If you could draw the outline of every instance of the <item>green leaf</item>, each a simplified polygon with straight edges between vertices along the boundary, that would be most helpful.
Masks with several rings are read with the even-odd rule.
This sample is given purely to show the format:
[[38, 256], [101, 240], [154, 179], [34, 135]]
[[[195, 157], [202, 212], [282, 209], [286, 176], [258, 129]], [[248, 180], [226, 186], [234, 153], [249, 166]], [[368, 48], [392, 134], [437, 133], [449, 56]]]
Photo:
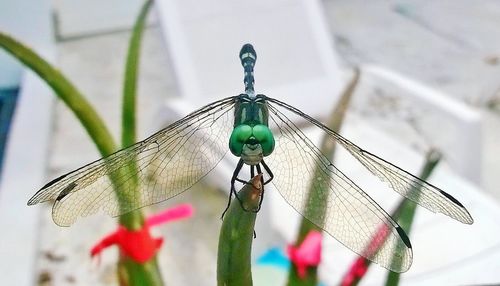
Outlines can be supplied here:
[[254, 229], [257, 213], [255, 212], [258, 208], [262, 192], [261, 174], [256, 176], [237, 193], [241, 203], [235, 198], [232, 202], [230, 207], [225, 215], [221, 228], [218, 248], [217, 271], [217, 282], [219, 286], [252, 286], [251, 259], [251, 249], [254, 236]]
[[[340, 131], [346, 112], [355, 89], [358, 83], [360, 74], [359, 69], [356, 69], [353, 78], [343, 93], [332, 112], [328, 122], [326, 124], [329, 128], [337, 132]], [[289, 274], [287, 285], [293, 286], [298, 285], [304, 285], [315, 286], [318, 284], [317, 271], [317, 267], [311, 267], [307, 270], [307, 274], [305, 278], [300, 278], [293, 264], [292, 265]], [[301, 245], [308, 233], [314, 230], [322, 232], [323, 230], [305, 218], [303, 218], [300, 225], [298, 236], [295, 243], [295, 247]], [[314, 204], [320, 207], [314, 209], [315, 214], [307, 214], [312, 217], [325, 217], [326, 209], [326, 199], [322, 196], [314, 196], [312, 192], [316, 191], [312, 186], [308, 192], [308, 202], [311, 195], [313, 200], [317, 200]], [[333, 158], [335, 152], [336, 144], [329, 144], [332, 142], [325, 137], [324, 136], [320, 149], [322, 154], [329, 158]], [[315, 174], [323, 171], [317, 167], [314, 173]], [[322, 188], [327, 188], [330, 186], [326, 185]], [[325, 182], [325, 184], [329, 184], [329, 182]]]
[[[143, 5], [135, 23], [129, 43], [125, 68], [125, 73], [123, 91], [122, 116], [122, 148], [125, 148], [136, 143], [136, 98], [142, 36], [148, 14], [153, 2], [152, 0], [147, 0]], [[163, 285], [163, 280], [158, 265], [156, 257], [143, 264], [134, 261], [124, 255], [120, 255], [118, 266], [118, 272], [120, 285], [145, 285], [158, 286]], [[141, 211], [134, 211], [120, 217], [120, 223], [128, 228], [133, 227], [139, 222], [139, 228], [143, 228], [144, 218]], [[138, 193], [140, 185], [137, 176], [137, 164], [134, 157], [130, 161], [126, 162], [130, 179], [129, 183], [133, 185]]]
[[[400, 202], [396, 208], [390, 215], [394, 220], [398, 221], [399, 225], [404, 229], [406, 234], [409, 235], [412, 223], [414, 218], [417, 205], [413, 202], [403, 198]], [[435, 150], [430, 150], [426, 156], [426, 161], [424, 165], [421, 170], [419, 178], [423, 180], [427, 180], [430, 176], [432, 172], [439, 162], [441, 157], [440, 153]], [[399, 281], [400, 273], [388, 271], [388, 277], [385, 285], [392, 285], [390, 286], [398, 285]], [[372, 262], [366, 258], [360, 257], [355, 260], [362, 259], [364, 264], [367, 270], [371, 266]], [[358, 285], [364, 276], [364, 275], [354, 277], [351, 286]], [[346, 275], [343, 279], [348, 279], [347, 277], [350, 271], [348, 271]], [[350, 267], [354, 267], [355, 263], [354, 265]]]
[[125, 69], [125, 74], [123, 90], [122, 129], [122, 147], [124, 148], [136, 143], [136, 101], [137, 85], [139, 69], [141, 45], [143, 31], [146, 23], [146, 19], [150, 8], [153, 2], [152, 0], [147, 0], [144, 4], [136, 21], [129, 44]]
[[[67, 78], [56, 68], [49, 63], [30, 48], [4, 33], [0, 32], [0, 47], [1, 47], [37, 74], [51, 87], [54, 92], [66, 105], [75, 115], [89, 135], [103, 157], [109, 155], [117, 150], [117, 146], [103, 120], [72, 82]], [[126, 226], [132, 229], [140, 228], [142, 224], [142, 219], [134, 214], [129, 214]], [[115, 174], [109, 177], [116, 184], [120, 174]]]
[[81, 93], [61, 72], [28, 47], [5, 33], [0, 32], [0, 47], [9, 53], [37, 74], [50, 86], [55, 93], [68, 107], [74, 113], [96, 145], [102, 156], [109, 155], [117, 149], [113, 139], [103, 120]]
[[[399, 214], [397, 214], [398, 220], [399, 225], [403, 228], [408, 236], [409, 236], [415, 215], [417, 206], [414, 202], [404, 199], [401, 204], [402, 205], [399, 209]], [[426, 162], [421, 172], [420, 177], [421, 179], [426, 180], [428, 179], [439, 162], [441, 158], [441, 154], [435, 150], [430, 150], [426, 156]], [[385, 286], [395, 286], [399, 284], [400, 277], [401, 273], [389, 271], [386, 282]]]
[[[142, 35], [144, 29], [147, 16], [153, 2], [152, 0], [147, 0], [143, 5], [139, 14], [135, 22], [129, 44], [125, 68], [125, 72], [123, 92], [122, 115], [122, 148], [128, 147], [136, 142], [136, 117], [135, 119], [136, 110], [135, 106], [136, 100], [136, 89], [140, 58], [140, 50]], [[130, 229], [138, 229], [142, 228], [144, 218], [140, 211], [134, 211], [127, 214], [120, 216], [120, 224]], [[128, 182], [139, 188], [139, 183], [136, 176], [137, 172], [137, 165], [133, 158], [127, 163], [128, 167], [128, 173], [135, 177]]]
[[[4, 33], [0, 32], [0, 47], [20, 61], [42, 78], [75, 115], [88, 133], [103, 157], [117, 151], [117, 146], [100, 116], [71, 81], [62, 74], [58, 69], [54, 67], [30, 48]], [[146, 15], [152, 3], [148, 0], [144, 5], [136, 22], [128, 54], [124, 94], [124, 113], [135, 112], [135, 85], [137, 74], [137, 67], [140, 48], [140, 41]], [[119, 265], [119, 277], [122, 285], [162, 285], [162, 279], [157, 265], [156, 258], [143, 264], [139, 264], [127, 258], [122, 256]], [[142, 229], [144, 218], [139, 210], [120, 216], [120, 223], [129, 229]], [[126, 114], [124, 118], [127, 133], [124, 137], [124, 145], [129, 145], [135, 141], [135, 114]], [[111, 174], [110, 178], [114, 185], [119, 185], [120, 178], [127, 177], [120, 174]], [[133, 173], [135, 162], [129, 162], [130, 167], [128, 171]]]

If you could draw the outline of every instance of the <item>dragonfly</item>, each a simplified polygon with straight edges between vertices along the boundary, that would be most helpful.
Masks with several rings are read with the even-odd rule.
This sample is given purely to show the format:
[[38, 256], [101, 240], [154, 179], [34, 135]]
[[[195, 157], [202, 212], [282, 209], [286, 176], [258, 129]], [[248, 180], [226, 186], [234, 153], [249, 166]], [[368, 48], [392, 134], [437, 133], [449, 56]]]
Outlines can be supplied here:
[[[327, 140], [344, 148], [370, 172], [384, 182], [396, 192], [435, 213], [441, 213], [465, 224], [473, 224], [473, 219], [465, 207], [450, 194], [360, 147], [298, 109], [282, 101], [255, 92], [254, 66], [258, 57], [252, 44], [246, 44], [240, 49], [239, 58], [244, 70], [244, 93], [219, 100], [198, 109], [147, 138], [135, 144], [59, 177], [46, 184], [28, 201], [28, 206], [53, 200], [52, 217], [57, 226], [70, 226], [77, 218], [90, 215], [99, 211], [116, 216], [172, 198], [187, 190], [211, 172], [225, 156], [235, 156], [238, 160], [231, 179], [230, 204], [232, 195], [236, 195], [235, 186], [236, 182], [246, 183], [255, 173], [264, 174], [263, 185], [272, 184], [288, 204], [299, 213], [351, 250], [388, 269], [399, 272], [406, 271], [412, 263], [412, 246], [406, 234], [393, 218], [353, 181], [331, 162], [297, 125], [294, 119], [301, 118], [320, 131]], [[384, 234], [385, 243], [376, 251], [366, 252], [365, 248], [380, 231], [381, 227], [386, 230]], [[308, 199], [308, 188], [326, 205], [324, 214], [317, 214], [317, 200]], [[134, 162], [136, 167], [131, 168], [130, 162]]]

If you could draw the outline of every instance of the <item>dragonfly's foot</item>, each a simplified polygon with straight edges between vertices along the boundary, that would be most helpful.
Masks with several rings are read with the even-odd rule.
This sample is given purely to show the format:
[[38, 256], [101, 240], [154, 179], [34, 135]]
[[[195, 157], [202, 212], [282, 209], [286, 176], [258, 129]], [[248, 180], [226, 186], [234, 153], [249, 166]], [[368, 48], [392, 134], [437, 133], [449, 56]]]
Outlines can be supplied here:
[[223, 222], [223, 220], [225, 215], [229, 208], [229, 205], [228, 205], [223, 212], [220, 218]]
[[231, 188], [229, 197], [227, 205], [225, 209], [222, 214], [220, 219], [223, 220], [224, 217], [226, 213], [229, 209], [231, 204], [233, 192], [235, 193], [234, 189], [234, 185], [232, 185]]

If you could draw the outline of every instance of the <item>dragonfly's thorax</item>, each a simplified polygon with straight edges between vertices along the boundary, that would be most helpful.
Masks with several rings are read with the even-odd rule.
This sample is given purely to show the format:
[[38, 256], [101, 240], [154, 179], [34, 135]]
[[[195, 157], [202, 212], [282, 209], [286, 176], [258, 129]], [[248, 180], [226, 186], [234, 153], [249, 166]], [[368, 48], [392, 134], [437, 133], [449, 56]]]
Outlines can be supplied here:
[[235, 104], [235, 110], [234, 117], [235, 115], [234, 127], [243, 124], [252, 125], [256, 125], [260, 124], [268, 126], [269, 113], [267, 103], [264, 96], [260, 94], [252, 97], [247, 94], [241, 94], [239, 98]]
[[230, 137], [229, 146], [232, 153], [236, 156], [241, 157], [246, 164], [253, 165], [259, 164], [263, 157], [271, 154], [274, 149], [274, 137], [268, 126], [268, 120], [269, 116], [267, 104], [264, 96], [260, 95], [252, 98], [246, 94], [242, 94], [235, 105], [234, 124], [234, 128]]

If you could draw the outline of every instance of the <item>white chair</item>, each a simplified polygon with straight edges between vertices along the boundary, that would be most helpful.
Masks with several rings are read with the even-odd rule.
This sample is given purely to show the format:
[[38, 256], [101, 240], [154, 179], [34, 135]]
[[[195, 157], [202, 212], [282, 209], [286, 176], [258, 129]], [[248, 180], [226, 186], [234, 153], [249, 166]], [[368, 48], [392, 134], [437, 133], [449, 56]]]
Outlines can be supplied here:
[[[372, 122], [377, 118], [369, 115], [377, 112], [384, 113], [384, 118], [378, 121], [391, 122], [391, 132], [403, 138], [402, 143], [408, 145], [412, 143], [420, 149], [437, 148], [443, 153], [445, 161], [458, 174], [478, 185], [481, 185], [482, 133], [482, 122], [480, 112], [460, 101], [455, 100], [450, 96], [429, 87], [423, 84], [383, 67], [368, 64], [361, 67], [363, 74], [360, 83], [360, 89], [354, 99], [354, 107], [359, 110]], [[414, 129], [413, 135], [407, 133], [403, 135], [395, 129], [399, 125], [393, 124], [394, 120], [402, 122], [400, 131]], [[384, 108], [374, 108], [374, 105], [384, 105], [384, 100], [391, 102]]]
[[[269, 2], [264, 0], [252, 1], [231, 0], [217, 1], [180, 1], [162, 0], [155, 3], [168, 51], [172, 59], [182, 99], [178, 100], [168, 100], [162, 113], [164, 120], [159, 120], [160, 124], [171, 122], [205, 104], [227, 96], [236, 95], [244, 91], [242, 67], [238, 56], [241, 46], [246, 43], [252, 43], [257, 50], [256, 78], [256, 92], [266, 94], [292, 104], [317, 117], [325, 116], [336, 101], [341, 87], [341, 72], [335, 56], [319, 1], [290, 0]], [[257, 230], [260, 239], [256, 241], [257, 252], [267, 247], [266, 242], [276, 241], [267, 220], [268, 204], [264, 203], [259, 225], [265, 230]], [[226, 156], [210, 178], [230, 178], [235, 166], [235, 160]], [[228, 189], [229, 181], [221, 187]]]
[[[331, 36], [326, 27], [321, 4], [318, 0], [248, 1], [229, 1], [160, 0], [156, 2], [158, 17], [177, 78], [181, 99], [166, 100], [161, 126], [174, 121], [198, 107], [224, 97], [237, 94], [243, 91], [243, 72], [237, 55], [242, 45], [248, 42], [255, 46], [258, 56], [255, 72], [256, 82], [256, 91], [282, 100], [318, 118], [327, 116], [338, 97], [343, 84], [343, 76], [334, 53]], [[448, 134], [453, 140], [453, 149], [445, 139], [432, 144], [443, 150], [453, 170], [474, 181], [479, 178], [480, 153], [480, 118], [475, 111], [454, 102], [433, 90], [385, 69], [373, 66], [362, 66], [362, 84], [369, 86], [384, 81], [405, 91], [404, 95], [417, 105], [428, 107], [434, 119], [447, 124], [453, 130]], [[400, 142], [391, 139], [385, 134], [361, 121], [349, 120], [345, 129], [347, 136], [370, 150], [379, 151], [380, 155], [416, 173], [422, 161], [421, 157]], [[270, 190], [259, 218], [262, 230], [256, 229], [260, 236], [253, 244], [261, 244], [255, 249], [257, 253], [278, 237], [288, 242], [294, 239], [299, 217], [276, 193]], [[475, 219], [483, 219], [491, 215], [500, 219], [499, 207], [487, 202], [488, 198], [474, 195], [478, 190], [444, 168], [438, 180], [445, 189], [449, 189], [469, 207]], [[453, 222], [439, 215], [438, 224], [447, 230], [451, 227], [459, 236], [446, 249], [466, 245], [471, 240], [481, 240], [473, 234], [489, 232], [489, 223], [478, 222], [472, 227]], [[229, 179], [236, 163], [229, 157], [215, 169], [217, 178], [228, 178], [222, 187], [228, 189]], [[343, 168], [355, 174], [360, 172], [360, 167], [344, 162], [347, 154], [340, 152], [338, 161]], [[418, 217], [415, 233], [426, 229], [425, 224], [436, 219], [428, 214]], [[331, 265], [327, 260], [323, 273], [326, 280], [333, 282], [338, 273], [330, 270]], [[415, 265], [411, 271], [424, 272], [430, 270], [417, 264], [425, 265], [426, 258], [419, 263], [415, 257]], [[381, 188], [383, 184], [374, 182], [370, 178], [359, 176], [360, 180], [365, 181], [370, 187]], [[481, 246], [469, 248], [460, 258], [481, 250]], [[486, 246], [498, 245], [500, 240], [491, 237]], [[452, 271], [457, 279], [472, 277]], [[375, 198], [386, 202], [384, 193]], [[472, 155], [463, 153], [473, 147]], [[425, 234], [436, 239], [430, 231]], [[310, 136], [319, 140], [317, 133]], [[428, 126], [433, 122], [422, 122]], [[489, 206], [482, 210], [480, 206]], [[493, 229], [498, 234], [500, 230]]]

